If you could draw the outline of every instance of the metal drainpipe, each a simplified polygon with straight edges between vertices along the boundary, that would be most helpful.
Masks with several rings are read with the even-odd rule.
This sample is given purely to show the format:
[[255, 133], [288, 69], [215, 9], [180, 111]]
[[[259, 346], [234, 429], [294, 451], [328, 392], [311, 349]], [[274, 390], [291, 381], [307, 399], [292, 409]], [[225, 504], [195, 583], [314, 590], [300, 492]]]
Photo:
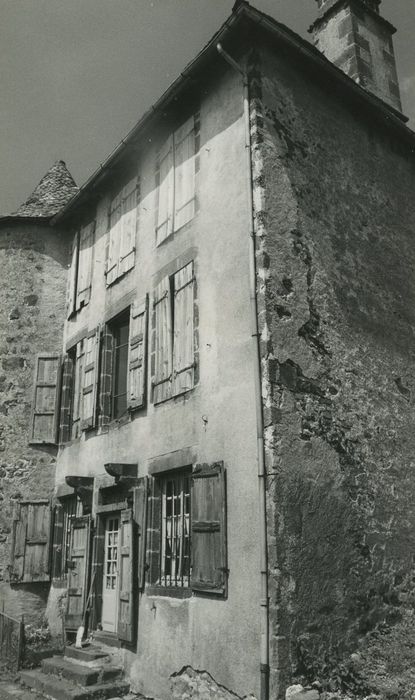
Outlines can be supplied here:
[[251, 223], [250, 228], [249, 246], [250, 258], [249, 262], [250, 272], [250, 302], [252, 330], [252, 336], [255, 354], [255, 393], [258, 469], [260, 524], [260, 570], [261, 576], [260, 625], [261, 637], [260, 660], [260, 700], [269, 700], [269, 610], [268, 587], [267, 529], [266, 506], [266, 485], [264, 432], [261, 383], [261, 362], [257, 308], [256, 280], [255, 232], [253, 198], [252, 163], [249, 94], [249, 82], [247, 72], [228, 54], [223, 49], [221, 44], [217, 44], [218, 53], [243, 77], [244, 98], [245, 144], [247, 167], [246, 166], [249, 210]]

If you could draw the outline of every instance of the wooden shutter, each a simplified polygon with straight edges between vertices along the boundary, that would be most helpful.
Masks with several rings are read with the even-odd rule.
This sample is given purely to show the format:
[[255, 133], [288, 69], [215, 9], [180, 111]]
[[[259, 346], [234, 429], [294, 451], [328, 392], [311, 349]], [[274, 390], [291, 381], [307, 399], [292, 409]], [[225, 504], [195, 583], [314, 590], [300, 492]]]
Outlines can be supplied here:
[[39, 354], [36, 360], [34, 394], [31, 420], [30, 443], [40, 443], [55, 444], [57, 437], [59, 397], [60, 387], [60, 356], [56, 354]]
[[124, 274], [134, 266], [135, 261], [136, 239], [137, 207], [137, 199], [138, 185], [137, 176], [124, 187], [122, 192], [121, 213], [121, 232], [120, 251], [119, 268], [118, 275]]
[[133, 586], [134, 578], [133, 574], [134, 552], [134, 523], [132, 510], [129, 509], [121, 511], [119, 569], [119, 596], [118, 619], [118, 637], [123, 640], [128, 642], [132, 642], [134, 637], [134, 605]]
[[74, 518], [71, 523], [71, 542], [68, 566], [67, 590], [67, 609], [65, 619], [65, 628], [70, 629], [76, 629], [82, 624], [87, 594], [91, 532], [91, 520], [90, 516], [81, 516], [83, 517]]
[[174, 274], [174, 329], [173, 352], [173, 394], [180, 394], [194, 387], [194, 284], [193, 261]]
[[52, 578], [60, 578], [62, 574], [63, 550], [63, 534], [64, 512], [63, 506], [59, 503], [57, 503], [54, 508], [53, 527], [52, 561]]
[[84, 364], [86, 339], [81, 339], [76, 346], [76, 357], [74, 370], [73, 389], [73, 398], [71, 412], [71, 433], [70, 437], [73, 439], [79, 437], [81, 430], [81, 420], [83, 397], [82, 393], [84, 377]]
[[92, 267], [95, 225], [95, 221], [81, 228], [79, 240], [79, 255], [76, 303], [76, 308], [79, 309], [89, 302], [91, 292], [92, 276]]
[[170, 279], [166, 277], [159, 283], [154, 292], [154, 300], [153, 305], [154, 313], [153, 317], [154, 325], [154, 363], [153, 386], [153, 400], [155, 404], [171, 397], [172, 367], [172, 325]]
[[222, 595], [226, 595], [227, 587], [226, 515], [225, 472], [222, 462], [212, 464], [200, 464], [195, 466], [192, 476], [191, 508], [192, 512], [192, 563], [191, 586], [194, 591]]
[[174, 201], [174, 169], [173, 136], [170, 136], [161, 149], [158, 159], [158, 164], [156, 176], [156, 181], [158, 196], [158, 200], [156, 224], [156, 245], [158, 245], [170, 235], [173, 231]]
[[84, 430], [95, 426], [96, 420], [97, 387], [98, 381], [99, 347], [100, 329], [99, 327], [86, 338], [85, 343], [84, 368], [82, 395], [82, 411], [81, 428]]
[[79, 242], [79, 232], [76, 232], [72, 241], [71, 262], [68, 274], [67, 306], [67, 316], [68, 318], [75, 312], [76, 308], [77, 281], [78, 275]]
[[62, 443], [68, 442], [71, 438], [71, 416], [73, 389], [74, 369], [74, 363], [72, 357], [66, 355], [64, 359], [62, 370], [62, 383], [60, 409], [59, 442]]
[[136, 302], [131, 305], [130, 310], [129, 351], [128, 364], [128, 376], [127, 399], [128, 408], [133, 409], [145, 406], [146, 392], [146, 367], [147, 345], [147, 319], [148, 297], [140, 304]]
[[134, 519], [137, 524], [138, 536], [138, 584], [139, 590], [143, 591], [145, 583], [146, 559], [146, 544], [147, 522], [148, 495], [149, 483], [148, 476], [139, 479], [138, 486], [134, 488]]
[[11, 581], [15, 583], [42, 582], [49, 580], [49, 550], [51, 522], [51, 513], [49, 501], [45, 500], [37, 501], [23, 501], [17, 505], [17, 516], [13, 523], [12, 556], [10, 573]]
[[112, 384], [113, 362], [113, 335], [108, 325], [104, 326], [101, 348], [100, 377], [99, 406], [99, 427], [105, 427], [111, 422], [112, 400]]
[[119, 272], [120, 244], [121, 244], [121, 224], [122, 196], [120, 192], [111, 202], [109, 217], [109, 234], [108, 253], [106, 275], [106, 282], [107, 286], [111, 284], [117, 279]]
[[195, 121], [193, 116], [174, 133], [174, 160], [175, 170], [174, 183], [175, 187], [174, 202], [175, 206], [174, 221], [174, 230], [178, 229], [193, 218], [195, 211]]

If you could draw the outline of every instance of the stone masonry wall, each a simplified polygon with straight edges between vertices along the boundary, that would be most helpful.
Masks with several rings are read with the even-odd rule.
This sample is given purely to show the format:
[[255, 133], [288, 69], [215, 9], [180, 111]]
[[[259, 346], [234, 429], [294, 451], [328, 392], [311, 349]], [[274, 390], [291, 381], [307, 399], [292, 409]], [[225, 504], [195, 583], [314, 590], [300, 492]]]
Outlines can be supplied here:
[[251, 75], [258, 288], [268, 480], [269, 559], [271, 618], [271, 698], [281, 698], [291, 681], [337, 678], [339, 685], [353, 672], [347, 662], [371, 644], [372, 634], [385, 634], [376, 640], [378, 656], [414, 608], [415, 500], [414, 460], [415, 448], [414, 412], [415, 381], [415, 206], [412, 194], [415, 182], [415, 161], [408, 148], [386, 129], [375, 125], [330, 85], [325, 91], [303, 67], [266, 48]]
[[0, 601], [4, 604], [5, 612], [13, 616], [24, 614], [27, 622], [37, 623], [44, 612], [49, 584], [31, 584], [9, 585], [8, 567], [10, 559], [11, 532], [14, 504], [21, 499], [49, 497], [53, 492], [56, 448], [52, 446], [28, 446], [29, 430], [36, 354], [42, 352], [61, 352], [66, 286], [68, 245], [62, 233], [45, 225], [16, 223], [5, 225], [0, 223], [0, 267], [2, 279], [0, 289]]

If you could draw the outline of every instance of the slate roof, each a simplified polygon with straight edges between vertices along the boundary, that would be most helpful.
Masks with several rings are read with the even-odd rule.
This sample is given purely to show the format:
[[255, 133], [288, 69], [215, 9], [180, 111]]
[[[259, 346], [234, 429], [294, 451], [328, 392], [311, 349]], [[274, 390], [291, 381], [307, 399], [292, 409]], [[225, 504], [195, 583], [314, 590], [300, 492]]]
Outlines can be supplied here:
[[55, 162], [40, 181], [36, 188], [24, 203], [13, 213], [3, 218], [9, 219], [19, 219], [38, 218], [49, 219], [60, 211], [78, 191], [77, 187], [63, 160], [60, 160]]

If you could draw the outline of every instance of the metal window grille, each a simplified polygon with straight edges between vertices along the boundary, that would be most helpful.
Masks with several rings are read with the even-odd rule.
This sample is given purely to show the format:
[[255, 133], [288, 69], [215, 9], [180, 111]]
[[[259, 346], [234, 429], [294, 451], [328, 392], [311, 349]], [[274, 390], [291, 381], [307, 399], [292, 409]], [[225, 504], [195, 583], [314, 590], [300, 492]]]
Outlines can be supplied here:
[[162, 539], [160, 584], [164, 586], [188, 587], [190, 582], [190, 473], [183, 473], [179, 475], [170, 476], [163, 481], [162, 488]]
[[119, 518], [111, 518], [108, 522], [105, 535], [106, 535], [105, 542], [105, 588], [114, 590], [117, 584], [118, 562], [118, 549], [119, 527]]
[[71, 537], [71, 524], [74, 518], [82, 516], [82, 502], [75, 496], [66, 499], [64, 505], [63, 523], [62, 542], [62, 576], [66, 575], [67, 571], [67, 566], [70, 557]]

